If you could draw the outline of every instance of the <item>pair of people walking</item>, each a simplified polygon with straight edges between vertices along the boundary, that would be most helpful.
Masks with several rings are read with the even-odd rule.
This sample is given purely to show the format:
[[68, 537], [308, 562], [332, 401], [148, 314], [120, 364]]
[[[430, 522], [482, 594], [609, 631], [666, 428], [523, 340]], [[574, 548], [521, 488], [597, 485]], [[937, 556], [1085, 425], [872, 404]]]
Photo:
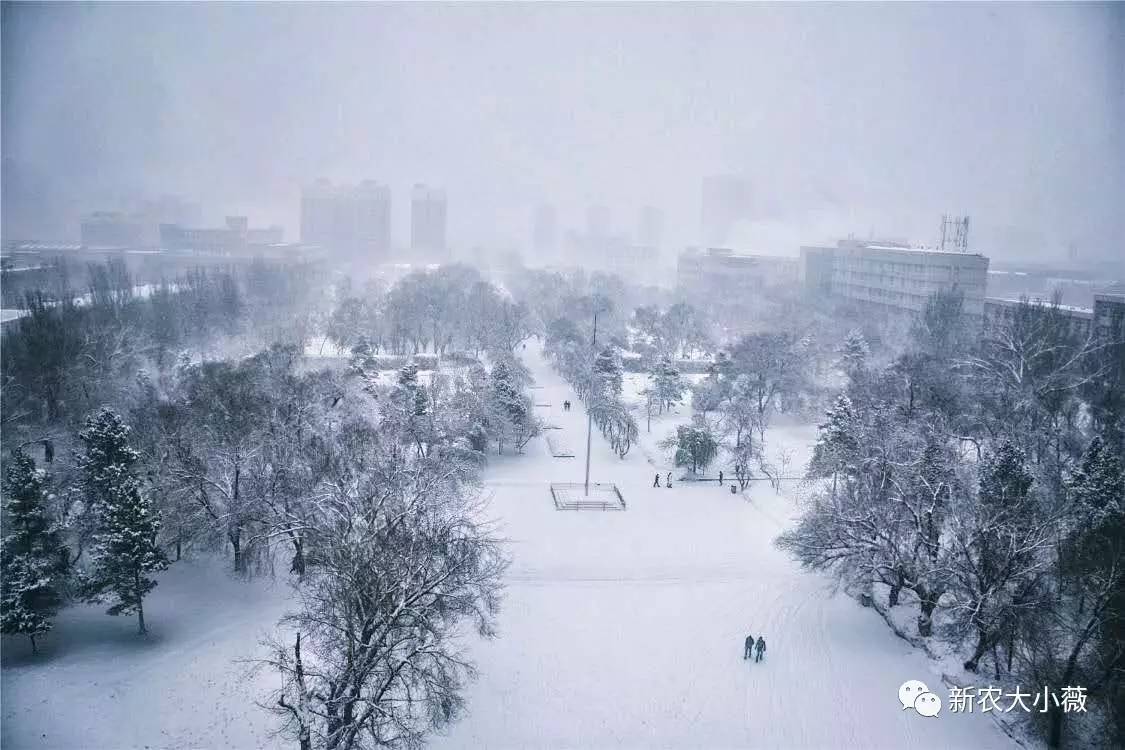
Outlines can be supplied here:
[[[661, 487], [661, 476], [659, 472], [654, 475], [653, 487]], [[666, 477], [666, 482], [665, 486], [669, 489], [672, 485], [671, 472], [669, 471]]]
[[571, 407], [571, 403], [569, 400], [565, 400], [563, 404], [564, 411], [569, 411]]
[[744, 660], [748, 659], [753, 657], [755, 662], [760, 662], [764, 656], [766, 649], [766, 644], [763, 637], [759, 636], [756, 641], [752, 635], [748, 635], [744, 642]]

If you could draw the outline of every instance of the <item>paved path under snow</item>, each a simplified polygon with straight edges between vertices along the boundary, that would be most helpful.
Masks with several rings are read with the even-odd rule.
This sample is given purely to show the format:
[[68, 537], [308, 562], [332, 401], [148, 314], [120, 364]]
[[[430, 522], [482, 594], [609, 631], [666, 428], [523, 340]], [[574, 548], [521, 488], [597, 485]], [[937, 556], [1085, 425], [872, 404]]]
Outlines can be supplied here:
[[[439, 748], [612, 748], [1008, 748], [1014, 746], [987, 717], [943, 714], [931, 720], [900, 709], [896, 690], [905, 679], [918, 678], [937, 689], [941, 683], [928, 661], [891, 633], [877, 614], [832, 591], [824, 578], [803, 572], [771, 544], [792, 514], [791, 503], [762, 482], [738, 497], [713, 483], [652, 488], [653, 473], [667, 471], [651, 444], [619, 461], [599, 434], [594, 435], [591, 481], [616, 481], [628, 504], [627, 512], [555, 511], [548, 488], [550, 481], [583, 481], [584, 453], [572, 459], [552, 458], [542, 440], [529, 444], [525, 456], [494, 458], [485, 476], [494, 516], [501, 521], [513, 560], [497, 641], [465, 641], [482, 674], [468, 693], [468, 715], [432, 746]], [[572, 445], [584, 447], [586, 416], [579, 401], [530, 344], [524, 356], [537, 381], [536, 400], [556, 406], [541, 410]], [[810, 428], [771, 430], [768, 448], [788, 440], [802, 457], [814, 436]], [[767, 659], [758, 665], [741, 659], [746, 634], [764, 635], [768, 643]], [[575, 405], [569, 413], [560, 407], [566, 397]]]

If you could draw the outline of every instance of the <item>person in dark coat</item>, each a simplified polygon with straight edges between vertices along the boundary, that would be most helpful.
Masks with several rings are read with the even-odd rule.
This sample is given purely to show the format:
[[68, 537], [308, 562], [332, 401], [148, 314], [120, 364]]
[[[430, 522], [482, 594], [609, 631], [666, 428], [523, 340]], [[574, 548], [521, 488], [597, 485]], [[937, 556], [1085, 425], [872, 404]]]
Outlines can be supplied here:
[[753, 651], [755, 644], [754, 636], [748, 635], [745, 640], [744, 645], [744, 660], [751, 658], [753, 655]]
[[660, 476], [659, 472], [657, 472], [654, 478], [653, 487], [659, 487], [660, 485]]
[[763, 637], [759, 636], [756, 642], [756, 655], [755, 662], [760, 662], [764, 656], [766, 649], [766, 644]]
[[723, 485], [723, 480], [724, 474], [722, 470], [720, 470], [718, 474], [718, 479], [720, 487], [721, 486]]

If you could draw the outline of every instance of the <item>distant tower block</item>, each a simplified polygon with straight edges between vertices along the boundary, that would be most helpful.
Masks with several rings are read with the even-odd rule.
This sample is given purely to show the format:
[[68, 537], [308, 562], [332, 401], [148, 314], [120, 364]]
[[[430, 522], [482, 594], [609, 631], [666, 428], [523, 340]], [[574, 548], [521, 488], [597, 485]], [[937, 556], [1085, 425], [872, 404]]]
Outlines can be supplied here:
[[966, 216], [958, 216], [942, 215], [941, 236], [939, 249], [944, 252], [955, 252], [966, 253], [968, 249], [968, 235], [970, 218]]

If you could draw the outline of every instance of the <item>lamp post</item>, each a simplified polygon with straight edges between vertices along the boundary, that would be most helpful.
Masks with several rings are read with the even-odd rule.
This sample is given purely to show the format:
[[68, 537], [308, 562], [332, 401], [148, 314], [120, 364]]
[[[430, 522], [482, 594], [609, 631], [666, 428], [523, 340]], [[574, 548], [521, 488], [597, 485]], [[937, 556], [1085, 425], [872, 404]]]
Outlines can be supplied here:
[[[587, 413], [588, 417], [586, 449], [585, 476], [584, 494], [588, 497], [589, 491], [590, 457], [591, 449], [592, 423], [592, 413], [591, 408], [594, 397], [594, 370], [593, 363], [591, 363], [590, 377], [588, 385]], [[592, 350], [596, 361], [597, 310], [595, 306], [593, 322]]]

